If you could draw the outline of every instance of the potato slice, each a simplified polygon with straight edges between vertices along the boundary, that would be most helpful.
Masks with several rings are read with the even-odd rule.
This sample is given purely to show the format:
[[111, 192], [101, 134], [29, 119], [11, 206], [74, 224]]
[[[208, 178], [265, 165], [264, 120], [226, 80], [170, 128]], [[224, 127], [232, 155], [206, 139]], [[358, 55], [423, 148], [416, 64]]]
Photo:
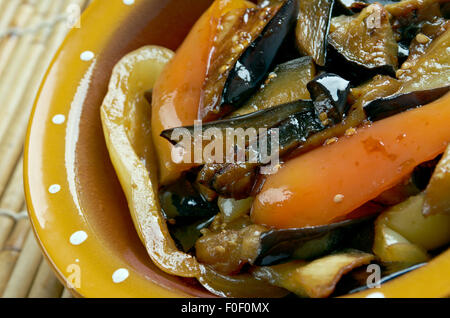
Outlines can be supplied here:
[[195, 277], [200, 275], [199, 265], [195, 258], [178, 250], [170, 235], [159, 205], [158, 196], [157, 169], [156, 156], [152, 143], [150, 122], [151, 107], [144, 97], [145, 91], [152, 88], [156, 80], [164, 67], [175, 54], [171, 51], [162, 47], [152, 46], [146, 46], [125, 56], [114, 68], [109, 85], [109, 89], [101, 108], [101, 116], [105, 138], [110, 157], [128, 202], [129, 207], [136, 229], [152, 260], [157, 266], [167, 273], [184, 277]]
[[394, 262], [412, 264], [416, 264], [428, 261], [430, 257], [428, 255], [425, 249], [413, 244], [382, 222], [377, 222], [375, 230], [375, 238], [373, 251], [379, 259], [381, 261], [385, 263], [390, 263]]
[[432, 250], [444, 246], [450, 242], [450, 215], [446, 214], [438, 214], [425, 217], [422, 213], [422, 209], [424, 204], [424, 194], [422, 193], [392, 207], [379, 216], [378, 222], [382, 222], [413, 244], [417, 245], [427, 250]]

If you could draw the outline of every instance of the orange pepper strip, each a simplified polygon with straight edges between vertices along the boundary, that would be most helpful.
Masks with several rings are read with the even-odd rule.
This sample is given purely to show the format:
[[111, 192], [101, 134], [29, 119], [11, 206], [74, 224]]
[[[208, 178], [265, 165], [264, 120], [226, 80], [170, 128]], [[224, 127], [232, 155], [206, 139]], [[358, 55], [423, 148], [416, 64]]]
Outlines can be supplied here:
[[201, 92], [206, 75], [210, 57], [214, 46], [214, 39], [218, 31], [217, 26], [222, 16], [234, 9], [246, 8], [251, 4], [243, 0], [216, 0], [194, 26], [172, 60], [167, 66], [157, 81], [153, 90], [152, 113], [152, 131], [153, 141], [158, 153], [160, 170], [160, 183], [165, 184], [173, 182], [180, 176], [182, 172], [191, 168], [194, 164], [177, 164], [172, 161], [171, 152], [173, 146], [166, 140], [160, 137], [160, 133], [166, 129], [188, 125], [192, 125], [197, 118]]
[[434, 158], [445, 150], [450, 141], [450, 93], [442, 98], [426, 106], [405, 112], [358, 129], [355, 135], [341, 138], [335, 143], [321, 147], [285, 163], [278, 172], [268, 177], [253, 205], [251, 214], [253, 222], [277, 228], [299, 228], [309, 226], [330, 224], [335, 220], [345, 218], [349, 213], [398, 183], [418, 165]]

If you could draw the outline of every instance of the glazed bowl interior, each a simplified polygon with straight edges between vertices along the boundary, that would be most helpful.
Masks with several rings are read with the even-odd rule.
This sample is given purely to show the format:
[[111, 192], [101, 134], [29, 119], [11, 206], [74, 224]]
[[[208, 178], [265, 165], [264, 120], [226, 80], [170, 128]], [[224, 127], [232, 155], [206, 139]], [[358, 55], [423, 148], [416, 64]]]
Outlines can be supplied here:
[[[110, 161], [103, 134], [99, 110], [106, 92], [113, 66], [126, 54], [145, 45], [153, 44], [176, 50], [194, 23], [213, 1], [207, 0], [136, 0], [132, 6], [123, 5], [121, 0], [108, 1], [98, 0], [93, 2], [82, 17], [80, 29], [71, 32], [55, 58], [41, 88], [30, 124], [26, 148], [25, 179], [27, 196], [34, 229], [45, 253], [63, 282], [68, 286], [66, 268], [64, 255], [69, 253], [58, 241], [72, 233], [62, 226], [75, 229], [76, 214], [80, 215], [84, 226], [90, 229], [88, 239], [95, 237], [96, 246], [101, 247], [107, 258], [101, 259], [95, 255], [83, 262], [88, 267], [87, 262], [97, 262], [100, 272], [105, 263], [119, 260], [120, 268], [128, 268], [140, 280], [132, 292], [108, 293], [106, 285], [103, 294], [91, 294], [89, 287], [96, 282], [87, 282], [85, 288], [73, 289], [76, 294], [95, 297], [112, 296], [159, 296], [152, 291], [155, 284], [174, 293], [163, 296], [211, 296], [193, 280], [183, 279], [165, 274], [152, 263], [134, 228], [125, 197]], [[68, 61], [75, 58], [79, 60], [80, 53], [88, 49], [95, 53], [95, 65], [89, 70], [89, 78], [82, 102], [78, 103], [78, 119], [74, 122], [70, 118], [83, 84], [75, 78], [85, 70], [84, 66], [78, 69]], [[63, 176], [68, 179], [69, 194], [64, 198], [58, 198], [60, 206], [55, 209], [44, 191], [55, 182], [56, 175]], [[56, 113], [65, 114], [68, 127], [58, 137], [51, 134], [45, 126], [52, 122], [52, 116]], [[84, 266], [80, 255], [85, 252], [80, 245], [73, 255], [74, 264], [79, 263], [82, 271]], [[53, 214], [55, 210], [65, 210], [66, 220], [55, 218]], [[66, 105], [60, 109], [54, 110], [51, 106], [57, 103]], [[61, 197], [66, 182], [58, 182], [61, 187]], [[94, 272], [85, 274], [94, 277]]]

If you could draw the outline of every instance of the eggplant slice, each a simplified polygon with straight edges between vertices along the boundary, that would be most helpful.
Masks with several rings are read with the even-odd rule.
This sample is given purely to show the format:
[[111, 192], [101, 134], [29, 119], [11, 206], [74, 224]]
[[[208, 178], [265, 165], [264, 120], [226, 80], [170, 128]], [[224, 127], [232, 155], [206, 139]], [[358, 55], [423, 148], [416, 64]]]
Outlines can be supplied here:
[[310, 99], [310, 95], [307, 89], [307, 85], [316, 75], [316, 67], [311, 57], [301, 57], [276, 66], [274, 70], [269, 74], [266, 80], [259, 90], [240, 108], [228, 116], [231, 117], [236, 117], [271, 107], [304, 99]]
[[238, 199], [243, 199], [250, 195], [255, 182], [259, 167], [268, 163], [268, 159], [273, 155], [277, 155], [281, 157], [303, 143], [312, 135], [324, 129], [324, 127], [316, 112], [313, 101], [299, 101], [296, 103], [309, 104], [309, 107], [305, 107], [303, 111], [298, 112], [288, 117], [277, 125], [272, 128], [278, 128], [279, 146], [279, 150], [277, 154], [270, 154], [270, 146], [267, 146], [268, 153], [266, 157], [261, 157], [260, 145], [265, 144], [270, 145], [271, 130], [266, 138], [261, 138], [258, 147], [252, 147], [257, 150], [258, 158], [257, 163], [241, 162], [217, 164], [209, 164], [205, 165], [199, 174], [199, 183], [211, 188], [222, 196]]
[[307, 86], [311, 96], [314, 101], [316, 109], [319, 114], [325, 114], [330, 121], [334, 124], [341, 122], [348, 110], [347, 96], [348, 96], [350, 89], [350, 82], [346, 80], [338, 75], [330, 73], [325, 73], [313, 79]]
[[[311, 108], [312, 104], [311, 101], [305, 100], [299, 100], [274, 107], [265, 109], [237, 117], [207, 123], [202, 125], [201, 136], [204, 136], [206, 131], [211, 128], [218, 129], [224, 137], [227, 133], [227, 129], [233, 129], [235, 130], [240, 128], [244, 130], [251, 128], [258, 131], [261, 128], [271, 128], [276, 126], [290, 116]], [[188, 126], [186, 127], [180, 127], [166, 130], [161, 133], [161, 136], [165, 138], [175, 146], [180, 140], [173, 138], [173, 132], [181, 128], [186, 129], [193, 138], [196, 133], [195, 126]]]
[[[271, 67], [277, 53], [287, 35], [295, 24], [297, 16], [297, 0], [287, 0], [282, 4], [258, 9], [259, 14], [264, 16], [264, 19], [267, 23], [264, 28], [255, 39], [247, 39], [246, 32], [240, 33], [243, 43], [233, 43], [238, 46], [246, 44], [246, 48], [241, 55], [235, 54], [231, 57], [224, 52], [220, 55], [228, 57], [228, 60], [221, 66], [211, 68], [211, 72], [208, 72], [207, 79], [205, 83], [205, 91], [200, 109], [199, 117], [206, 121], [215, 120], [224, 116], [233, 110], [243, 105], [260, 86], [264, 80]], [[242, 19], [250, 18], [244, 14]], [[255, 15], [255, 19], [259, 19], [258, 15]], [[233, 52], [233, 47], [229, 49]]]
[[398, 52], [398, 48], [389, 19], [389, 15], [382, 5], [377, 3], [367, 7], [360, 13], [354, 16], [340, 16], [332, 19], [328, 41], [330, 53], [329, 64], [332, 71], [350, 77], [349, 79], [356, 81], [360, 81], [378, 74], [384, 74], [394, 76], [397, 68], [398, 60], [397, 56]]
[[364, 227], [372, 224], [373, 217], [349, 220], [322, 226], [309, 227], [298, 229], [290, 229], [272, 230], [262, 233], [260, 239], [260, 248], [257, 257], [252, 264], [259, 266], [269, 266], [281, 263], [291, 259], [298, 259], [307, 260], [319, 257], [331, 252], [354, 235]]
[[327, 40], [333, 8], [334, 0], [297, 0], [299, 3], [299, 15], [296, 30], [296, 36], [298, 48], [302, 54], [311, 56], [317, 65], [321, 66], [325, 66], [327, 49]]

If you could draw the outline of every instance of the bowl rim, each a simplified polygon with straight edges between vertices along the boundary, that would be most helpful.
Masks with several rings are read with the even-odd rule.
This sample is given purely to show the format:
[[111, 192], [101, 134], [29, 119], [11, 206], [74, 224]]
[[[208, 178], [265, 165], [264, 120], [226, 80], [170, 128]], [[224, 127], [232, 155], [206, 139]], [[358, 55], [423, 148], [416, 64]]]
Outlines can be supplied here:
[[[102, 246], [92, 238], [85, 244], [86, 248], [80, 248], [80, 245], [67, 244], [68, 232], [49, 233], [42, 224], [43, 213], [54, 220], [58, 220], [58, 208], [65, 207], [65, 217], [59, 216], [60, 221], [65, 218], [81, 227], [85, 226], [90, 238], [95, 236], [76, 207], [73, 196], [66, 193], [55, 199], [55, 193], [49, 192], [44, 180], [36, 180], [34, 172], [36, 166], [33, 162], [37, 153], [32, 151], [39, 145], [53, 143], [65, 146], [66, 134], [49, 134], [59, 130], [61, 125], [55, 124], [52, 109], [59, 110], [58, 114], [67, 114], [71, 108], [70, 103], [56, 105], [56, 100], [44, 96], [46, 85], [54, 85], [55, 92], [60, 85], [67, 85], [66, 81], [51, 83], [55, 75], [54, 71], [60, 63], [70, 61], [77, 66], [76, 73], [71, 76], [77, 80], [72, 83], [74, 89], [87, 73], [94, 62], [83, 61], [80, 57], [81, 51], [72, 49], [74, 43], [79, 43], [86, 34], [88, 27], [70, 30], [64, 41], [55, 55], [43, 79], [32, 110], [26, 136], [24, 152], [24, 184], [26, 201], [33, 232], [44, 255], [59, 279], [76, 297], [106, 297], [110, 298], [123, 297], [186, 297], [195, 296], [185, 291], [161, 285], [154, 282], [143, 282], [130, 268], [126, 279], [117, 283], [110, 278], [113, 268], [124, 269], [122, 261], [98, 249]], [[391, 297], [395, 298], [412, 297], [445, 297], [450, 295], [450, 248], [421, 268], [384, 284], [379, 288], [352, 294], [344, 297]], [[100, 4], [101, 0], [94, 0], [81, 16], [81, 23], [88, 26], [94, 25], [97, 20], [93, 21], [100, 10], [102, 14], [114, 16], [115, 20], [122, 21], [133, 8], [146, 0], [136, 0], [130, 5], [121, 0], [116, 0], [105, 7]], [[90, 283], [78, 288], [71, 283], [71, 272], [66, 270], [72, 265], [76, 266], [73, 255], [78, 255], [77, 260], [94, 255], [98, 257], [111, 257], [115, 264], [107, 264], [100, 268], [87, 262], [83, 266], [88, 268], [88, 276], [99, 280], [94, 284]], [[56, 176], [55, 167], [64, 166], [64, 156], [47, 156], [42, 173], [42, 179], [47, 179]], [[113, 19], [106, 19], [98, 29], [110, 28]], [[69, 187], [67, 176], [58, 183], [61, 189]], [[109, 270], [109, 274], [101, 273], [99, 269]], [[108, 287], [97, 287], [101, 283]], [[450, 94], [445, 97], [450, 101]], [[98, 53], [93, 49], [94, 56]]]

